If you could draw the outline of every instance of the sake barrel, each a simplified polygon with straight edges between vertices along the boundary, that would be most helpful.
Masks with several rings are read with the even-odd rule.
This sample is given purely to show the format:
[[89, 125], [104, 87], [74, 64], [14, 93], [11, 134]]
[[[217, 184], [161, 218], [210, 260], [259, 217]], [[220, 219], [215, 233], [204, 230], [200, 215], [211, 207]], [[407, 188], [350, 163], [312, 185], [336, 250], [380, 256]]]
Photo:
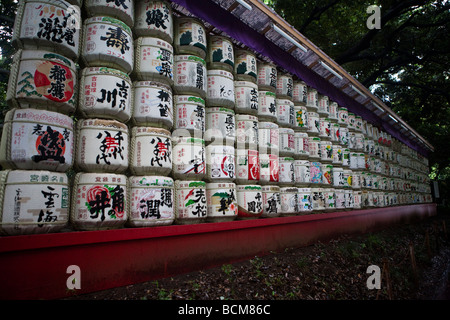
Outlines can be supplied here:
[[355, 129], [357, 132], [361, 132], [362, 134], [363, 122], [362, 117], [358, 115], [355, 115]]
[[339, 136], [340, 134], [340, 141], [339, 141], [343, 146], [348, 147], [349, 135], [349, 131], [347, 127], [343, 127], [340, 123]]
[[168, 2], [161, 0], [145, 0], [141, 1], [135, 1], [135, 21], [133, 29], [134, 33], [137, 37], [156, 37], [171, 43], [173, 42], [173, 34], [174, 32], [172, 7]]
[[6, 113], [0, 147], [0, 164], [5, 169], [46, 170], [64, 172], [71, 168], [74, 162], [73, 156], [75, 143], [75, 138], [72, 118], [59, 113], [35, 109], [11, 109]]
[[337, 102], [331, 101], [330, 100], [329, 107], [329, 113], [328, 117], [331, 121], [333, 123], [337, 123], [338, 121], [338, 107], [339, 107]]
[[175, 63], [174, 70], [174, 82], [173, 89], [176, 94], [180, 94], [197, 95], [203, 98], [206, 98], [207, 86], [207, 75], [206, 62], [202, 58], [192, 55], [175, 55], [174, 59]]
[[318, 112], [321, 117], [328, 118], [330, 113], [330, 109], [329, 104], [330, 104], [329, 99], [329, 97], [325, 95], [319, 95], [318, 102]]
[[128, 190], [128, 180], [127, 176], [121, 174], [105, 173], [90, 173], [80, 172], [75, 175], [72, 197], [70, 217], [70, 222], [75, 229], [88, 231], [95, 230], [117, 229], [123, 227], [127, 221], [128, 217], [128, 198], [127, 194]]
[[252, 115], [248, 115], [238, 114], [236, 117], [236, 144], [238, 148], [246, 148], [244, 147], [253, 148], [257, 148], [259, 139], [259, 131], [258, 118]]
[[280, 215], [281, 208], [280, 187], [276, 186], [267, 185], [262, 187], [262, 192], [263, 212], [261, 216], [262, 217], [266, 218], [277, 217]]
[[352, 170], [346, 169], [343, 170], [344, 180], [344, 188], [352, 188]]
[[311, 183], [310, 170], [310, 161], [306, 160], [296, 160], [294, 161], [295, 181], [295, 185], [298, 186], [307, 186]]
[[226, 70], [229, 72], [234, 72], [234, 52], [233, 45], [232, 41], [228, 38], [223, 36], [213, 35], [208, 35], [208, 44], [207, 65], [208, 69], [221, 69]]
[[259, 101], [258, 86], [254, 83], [250, 81], [238, 81], [234, 80], [235, 102], [235, 109], [236, 113], [254, 115], [258, 115]]
[[322, 179], [322, 184], [327, 187], [333, 186], [333, 166], [330, 164], [325, 163], [321, 163]]
[[207, 216], [207, 222], [219, 222], [230, 221], [235, 220], [238, 214], [237, 194], [236, 187], [235, 183], [229, 182], [221, 182], [217, 183], [206, 183]]
[[336, 206], [335, 193], [333, 188], [324, 188], [323, 191], [325, 202], [325, 209], [326, 211], [330, 211], [335, 210]]
[[272, 122], [268, 122], [264, 121], [258, 123], [258, 131], [259, 149], [261, 153], [272, 152], [279, 153], [280, 141], [279, 130], [279, 126]]
[[341, 139], [340, 138], [340, 125], [337, 123], [332, 122], [331, 125], [331, 134], [330, 138], [332, 142], [335, 142], [340, 143]]
[[338, 123], [339, 123], [341, 127], [347, 127], [348, 125], [348, 112], [347, 108], [343, 107], [339, 107], [338, 110]]
[[344, 190], [345, 208], [347, 210], [352, 210], [353, 208], [353, 201], [354, 203], [353, 194], [353, 190]]
[[229, 108], [234, 109], [235, 105], [234, 78], [232, 73], [228, 71], [217, 69], [207, 70], [207, 87], [206, 102], [207, 106], [211, 107], [220, 106]]
[[341, 145], [332, 143], [334, 144], [332, 145], [333, 151], [333, 157], [332, 161], [333, 165], [337, 165], [342, 166], [343, 162], [343, 150]]
[[280, 157], [279, 160], [279, 179], [278, 183], [281, 187], [281, 185], [286, 186], [293, 186], [295, 183], [295, 181], [294, 158], [290, 157]]
[[362, 192], [360, 191], [354, 191], [353, 194], [353, 209], [361, 209], [362, 196]]
[[238, 219], [244, 220], [249, 219], [254, 219], [259, 218], [262, 214], [263, 210], [262, 195], [262, 187], [258, 185], [236, 185], [237, 191], [238, 213]]
[[195, 224], [205, 222], [207, 217], [206, 185], [206, 183], [202, 181], [190, 180], [185, 181], [181, 180], [175, 180], [175, 224]]
[[298, 189], [299, 188], [293, 187], [281, 187], [280, 190], [280, 194], [281, 206], [280, 215], [283, 216], [291, 216], [295, 215], [299, 212]]
[[319, 137], [309, 136], [308, 135], [309, 153], [309, 159], [312, 160], [320, 160], [321, 156], [321, 147], [320, 149], [321, 144], [321, 140]]
[[312, 210], [311, 188], [298, 188], [298, 193], [299, 213], [302, 214], [307, 214], [311, 212]]
[[248, 81], [252, 82], [256, 84], [257, 82], [257, 78], [258, 74], [257, 69], [257, 62], [255, 54], [248, 50], [239, 49], [235, 51], [235, 62], [234, 71], [236, 80], [243, 81]]
[[81, 59], [85, 66], [91, 67], [109, 67], [118, 69], [128, 74], [132, 73], [134, 66], [134, 49], [132, 33], [131, 29], [126, 24], [119, 20], [106, 16], [97, 16], [89, 18], [84, 21], [82, 44]]
[[104, 15], [118, 19], [122, 21], [130, 27], [133, 27], [134, 23], [134, 10], [135, 12], [134, 3], [136, 1], [130, 0], [122, 0], [118, 1], [104, 0], [85, 0], [84, 4], [84, 8], [89, 18], [90, 17]]
[[258, 93], [259, 99], [258, 114], [258, 118], [261, 120], [269, 121], [273, 122], [277, 122], [277, 115], [276, 96], [274, 92], [268, 91], [259, 90]]
[[355, 115], [353, 112], [348, 112], [347, 124], [348, 126], [349, 131], [354, 131], [356, 130], [356, 126]]
[[192, 136], [202, 138], [205, 131], [206, 122], [205, 119], [205, 102], [201, 97], [186, 95], [174, 95], [174, 128], [173, 135], [184, 136]]
[[304, 81], [300, 81], [296, 80], [293, 84], [293, 101], [295, 105], [306, 106], [307, 100], [307, 91], [308, 91], [306, 83]]
[[295, 118], [294, 105], [291, 100], [285, 99], [277, 99], [275, 100], [277, 111], [277, 123], [281, 126], [289, 128], [293, 128], [295, 124]]
[[301, 132], [295, 132], [294, 135], [294, 156], [293, 154], [294, 159], [305, 159], [309, 158], [309, 141], [307, 133]]
[[345, 201], [346, 200], [345, 195], [345, 190], [343, 189], [335, 189], [335, 201], [336, 209], [339, 211], [345, 210], [346, 206], [344, 205], [346, 204]]
[[295, 147], [294, 130], [289, 128], [279, 128], [279, 145], [280, 143], [279, 151], [279, 155], [282, 156], [293, 157], [295, 153]]
[[24, 1], [20, 1], [15, 19], [14, 30], [12, 40], [14, 46], [21, 49], [32, 50], [46, 50], [61, 54], [71, 59], [76, 60], [80, 53], [81, 17], [80, 7], [63, 0], [41, 0], [39, 1], [28, 0]]
[[262, 61], [258, 61], [257, 65], [258, 73], [257, 82], [259, 90], [264, 91], [268, 91], [276, 93], [277, 83], [277, 78], [278, 72], [276, 68], [275, 64], [267, 62]]
[[140, 37], [134, 41], [135, 62], [135, 66], [133, 71], [133, 75], [136, 80], [146, 80], [162, 82], [168, 85], [173, 85], [174, 81], [175, 65], [172, 45], [168, 42], [158, 38], [148, 37]]
[[319, 111], [318, 110], [318, 93], [316, 89], [309, 87], [308, 86], [307, 95], [307, 101], [306, 105], [308, 109], [308, 111], [315, 112]]
[[203, 139], [187, 137], [176, 137], [172, 136], [173, 146], [173, 154], [172, 159], [173, 163], [172, 174], [175, 179], [194, 180], [201, 180], [204, 178], [206, 169], [205, 160], [205, 143]]
[[319, 138], [320, 136], [322, 140], [331, 140], [332, 135], [331, 122], [329, 118], [325, 118], [321, 117], [319, 119]]
[[174, 222], [175, 217], [174, 204], [174, 182], [172, 178], [165, 176], [147, 176], [129, 176], [130, 200], [130, 205], [129, 218], [127, 225], [131, 227], [148, 227], [170, 225]]
[[221, 181], [232, 182], [236, 177], [235, 150], [234, 145], [216, 144], [211, 144], [206, 147], [206, 169], [205, 180], [209, 182], [217, 182]]
[[307, 110], [306, 106], [296, 105], [294, 105], [294, 124], [293, 129], [296, 131], [307, 131], [308, 125], [308, 117]]
[[276, 93], [277, 97], [281, 99], [287, 99], [291, 101], [293, 100], [293, 80], [292, 75], [285, 73], [279, 73], [277, 76]]
[[84, 172], [98, 172], [121, 173], [128, 169], [129, 139], [129, 133], [126, 125], [115, 120], [93, 119], [85, 119], [77, 122], [77, 127], [76, 131], [77, 137], [76, 141], [75, 164], [76, 168]]
[[279, 180], [279, 157], [277, 153], [260, 153], [260, 185], [267, 185], [278, 184]]
[[189, 17], [177, 17], [174, 21], [174, 41], [173, 41], [176, 54], [192, 54], [204, 59], [207, 53], [207, 36], [204, 25], [200, 20], [195, 18]]
[[206, 130], [204, 136], [205, 141], [208, 142], [212, 141], [216, 143], [224, 144], [234, 146], [236, 138], [236, 117], [234, 111], [230, 109], [222, 107], [207, 107], [206, 110]]
[[324, 210], [325, 210], [325, 200], [323, 190], [323, 188], [311, 188], [312, 210], [315, 212], [320, 212]]
[[170, 174], [172, 170], [172, 140], [170, 131], [161, 128], [134, 126], [132, 129], [130, 149], [130, 169], [133, 175], [159, 175], [166, 176]]
[[343, 169], [344, 171], [344, 169], [340, 167], [333, 167], [333, 172], [332, 170], [333, 176], [333, 186], [336, 188], [343, 188], [345, 185], [345, 181]]
[[241, 184], [249, 184], [258, 183], [260, 179], [260, 168], [259, 153], [256, 149], [246, 148], [239, 148], [235, 150], [236, 154], [235, 160], [236, 162], [236, 183]]
[[6, 101], [10, 107], [19, 108], [31, 108], [45, 109], [62, 113], [67, 114], [73, 113], [77, 107], [78, 95], [78, 77], [75, 63], [69, 59], [58, 54], [47, 51], [35, 50], [19, 50], [14, 56], [13, 62], [8, 83]]
[[105, 67], [90, 67], [83, 69], [80, 84], [81, 89], [80, 93], [78, 110], [83, 117], [88, 118], [96, 118], [113, 119], [125, 123], [131, 118], [132, 110], [132, 100], [133, 102], [132, 89], [133, 85], [129, 76], [125, 73], [119, 70]]
[[309, 111], [307, 113], [308, 120], [308, 124], [307, 131], [309, 135], [314, 136], [318, 136], [320, 133], [320, 118], [318, 113], [317, 112], [313, 112]]
[[322, 174], [321, 163], [316, 161], [310, 161], [310, 182], [311, 186], [318, 186], [322, 184], [323, 175]]
[[60, 231], [68, 224], [69, 218], [69, 186], [68, 179], [65, 173], [61, 173], [44, 170], [4, 170], [0, 172], [0, 187], [2, 191], [0, 195], [0, 234], [5, 235], [25, 235], [32, 234], [51, 233]]
[[133, 95], [132, 99], [133, 103], [133, 108], [131, 122], [136, 126], [147, 126], [164, 128], [168, 130], [172, 129], [174, 120], [174, 105], [171, 87], [161, 82], [147, 81], [135, 81], [133, 84]]

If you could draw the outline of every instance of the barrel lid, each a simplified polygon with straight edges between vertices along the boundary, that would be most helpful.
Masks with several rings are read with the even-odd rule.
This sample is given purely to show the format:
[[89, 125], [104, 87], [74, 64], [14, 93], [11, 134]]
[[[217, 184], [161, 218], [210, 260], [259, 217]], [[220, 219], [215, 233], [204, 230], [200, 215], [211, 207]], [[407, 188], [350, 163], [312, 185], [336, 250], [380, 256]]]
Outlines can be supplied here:
[[251, 115], [241, 114], [237, 114], [236, 117], [237, 120], [240, 121], [245, 120], [243, 121], [247, 120], [254, 121], [258, 121], [258, 117]]
[[260, 129], [278, 129], [279, 127], [278, 123], [277, 125], [276, 123], [263, 121], [264, 122], [259, 122], [258, 126], [259, 126]]
[[165, 83], [160, 82], [156, 81], [146, 80], [143, 80], [139, 81], [134, 81], [133, 83], [133, 87], [137, 88], [138, 87], [153, 87], [165, 89], [167, 91], [173, 92], [172, 91], [171, 86]]
[[231, 109], [223, 107], [209, 107], [206, 109], [206, 113], [222, 112], [226, 113], [230, 113], [235, 114], [235, 111]]
[[82, 74], [83, 77], [94, 75], [102, 74], [107, 75], [114, 75], [122, 78], [127, 81], [131, 83], [131, 79], [129, 75], [126, 73], [120, 70], [114, 68], [106, 67], [88, 67], [83, 69]]
[[202, 144], [204, 147], [205, 143], [205, 140], [200, 138], [185, 137], [179, 136], [181, 137], [174, 137], [172, 138], [174, 145], [181, 143], [187, 143]]
[[175, 103], [183, 103], [202, 104], [204, 107], [205, 105], [205, 100], [202, 98], [197, 96], [187, 95], [175, 95], [174, 97]]
[[154, 127], [134, 126], [132, 129], [132, 134], [135, 135], [150, 134], [165, 135], [171, 138], [171, 133], [170, 131], [163, 128]]
[[178, 62], [179, 61], [186, 61], [199, 62], [203, 64], [206, 68], [206, 61], [200, 57], [199, 56], [191, 55], [186, 55], [182, 54], [180, 55], [175, 55], [174, 57], [174, 61]]
[[20, 49], [20, 51], [19, 49], [14, 57], [14, 60], [18, 59], [23, 60], [29, 60], [44, 59], [54, 61], [56, 61], [72, 69], [75, 69], [76, 67], [75, 63], [70, 59], [62, 55], [53, 52], [42, 50], [26, 50]]
[[163, 48], [164, 47], [172, 51], [173, 51], [173, 46], [168, 42], [160, 38], [152, 37], [139, 37], [135, 42], [134, 44], [136, 47], [141, 46], [152, 46], [161, 47], [161, 43], [163, 44]]
[[57, 112], [32, 108], [20, 109], [22, 108], [15, 108], [8, 111], [5, 116], [5, 123], [14, 122], [31, 122], [45, 123], [59, 126], [67, 128], [73, 131], [74, 124], [72, 118], [66, 115]]
[[294, 134], [294, 130], [290, 128], [279, 128], [279, 132], [280, 134], [283, 133]]
[[105, 184], [103, 177], [104, 178], [110, 178], [108, 183], [111, 184], [127, 185], [127, 176], [123, 174], [105, 173], [92, 173], [80, 172], [76, 174], [75, 181], [78, 181], [79, 185], [80, 183], [101, 184]]
[[253, 83], [255, 82], [247, 81], [239, 80], [235, 80], [234, 83], [235, 87], [239, 87], [241, 86], [245, 87], [247, 86], [252, 87], [257, 89], [258, 88], [257, 84]]
[[129, 179], [130, 183], [132, 187], [150, 187], [157, 186], [168, 187], [172, 187], [174, 186], [174, 182], [172, 178], [165, 176], [130, 176]]
[[56, 184], [68, 184], [68, 178], [66, 173], [49, 171], [45, 170], [13, 170], [7, 169], [0, 172], [3, 177], [0, 180], [1, 181], [5, 181], [6, 184], [35, 183], [35, 184], [42, 183], [55, 185]]
[[279, 186], [271, 185], [266, 185], [262, 186], [262, 191], [267, 191], [280, 192], [280, 188]]
[[263, 90], [259, 90], [259, 95], [264, 95], [274, 97], [276, 97], [276, 93], [275, 93], [271, 91]]
[[127, 32], [131, 36], [132, 33], [131, 28], [122, 21], [108, 16], [98, 16], [94, 17], [87, 18], [84, 22], [85, 26], [92, 23], [105, 23], [114, 24], [118, 25]]
[[213, 183], [206, 183], [206, 187], [207, 189], [224, 188], [235, 188], [236, 186], [236, 184], [231, 182], [215, 182]]
[[128, 131], [128, 126], [125, 124], [116, 120], [111, 120], [103, 119], [94, 118], [90, 119], [84, 119], [80, 121], [77, 123], [78, 127], [78, 128], [89, 127], [93, 126], [94, 127], [104, 127]]
[[258, 185], [237, 185], [237, 189], [240, 190], [246, 190], [250, 191], [254, 190], [258, 191], [262, 190], [262, 187]]
[[206, 182], [202, 181], [194, 180], [193, 181], [189, 180], [176, 180], [175, 183], [175, 188], [205, 188], [206, 186]]

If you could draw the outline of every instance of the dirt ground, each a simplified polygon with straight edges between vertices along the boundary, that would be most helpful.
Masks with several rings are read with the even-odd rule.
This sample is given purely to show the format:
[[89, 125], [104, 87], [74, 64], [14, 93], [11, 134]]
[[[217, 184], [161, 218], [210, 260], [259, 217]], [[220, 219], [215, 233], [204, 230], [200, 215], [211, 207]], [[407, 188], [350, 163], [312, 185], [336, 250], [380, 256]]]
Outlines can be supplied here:
[[[446, 300], [450, 299], [450, 213], [444, 213], [424, 221], [403, 225], [392, 226], [377, 232], [353, 236], [345, 235], [325, 243], [320, 242], [306, 247], [293, 248], [241, 262], [158, 280], [72, 297], [64, 300], [263, 300]], [[378, 265], [381, 271], [381, 289], [368, 289], [367, 282], [372, 273], [367, 273], [367, 268], [371, 265]]]

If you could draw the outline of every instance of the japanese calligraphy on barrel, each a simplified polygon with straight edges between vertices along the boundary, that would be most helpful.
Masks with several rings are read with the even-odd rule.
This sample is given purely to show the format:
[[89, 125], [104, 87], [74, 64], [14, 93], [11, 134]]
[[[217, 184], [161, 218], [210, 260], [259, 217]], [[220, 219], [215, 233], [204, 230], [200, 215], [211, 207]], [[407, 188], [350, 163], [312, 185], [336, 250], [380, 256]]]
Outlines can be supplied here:
[[12, 109], [6, 113], [0, 149], [0, 163], [4, 168], [13, 169], [36, 170], [47, 170], [60, 172], [64, 172], [71, 168], [74, 162], [73, 156], [75, 143], [74, 144], [75, 137], [72, 118], [68, 116], [55, 112], [46, 111], [35, 109]]
[[69, 186], [68, 179], [65, 173], [52, 172], [44, 170], [40, 171], [32, 170], [4, 170], [0, 172], [0, 188], [2, 191], [0, 194], [0, 234], [5, 235], [23, 235], [30, 234], [51, 233], [60, 231], [67, 226], [69, 219]]

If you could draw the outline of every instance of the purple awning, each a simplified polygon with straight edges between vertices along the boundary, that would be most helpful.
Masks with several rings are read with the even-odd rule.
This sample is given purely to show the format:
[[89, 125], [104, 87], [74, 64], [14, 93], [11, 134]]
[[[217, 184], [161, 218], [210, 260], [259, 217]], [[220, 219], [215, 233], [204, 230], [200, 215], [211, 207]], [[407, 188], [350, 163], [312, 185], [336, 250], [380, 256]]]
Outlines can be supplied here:
[[316, 89], [320, 93], [326, 95], [332, 100], [345, 107], [351, 112], [361, 116], [364, 119], [388, 133], [393, 137], [425, 156], [428, 156], [429, 151], [407, 138], [392, 126], [335, 86], [318, 74], [300, 62], [294, 57], [248, 25], [213, 1], [207, 1], [173, 0], [171, 1], [184, 7], [194, 15], [227, 34], [230, 37], [242, 43], [252, 50], [272, 60], [275, 64], [301, 79], [308, 85]]

